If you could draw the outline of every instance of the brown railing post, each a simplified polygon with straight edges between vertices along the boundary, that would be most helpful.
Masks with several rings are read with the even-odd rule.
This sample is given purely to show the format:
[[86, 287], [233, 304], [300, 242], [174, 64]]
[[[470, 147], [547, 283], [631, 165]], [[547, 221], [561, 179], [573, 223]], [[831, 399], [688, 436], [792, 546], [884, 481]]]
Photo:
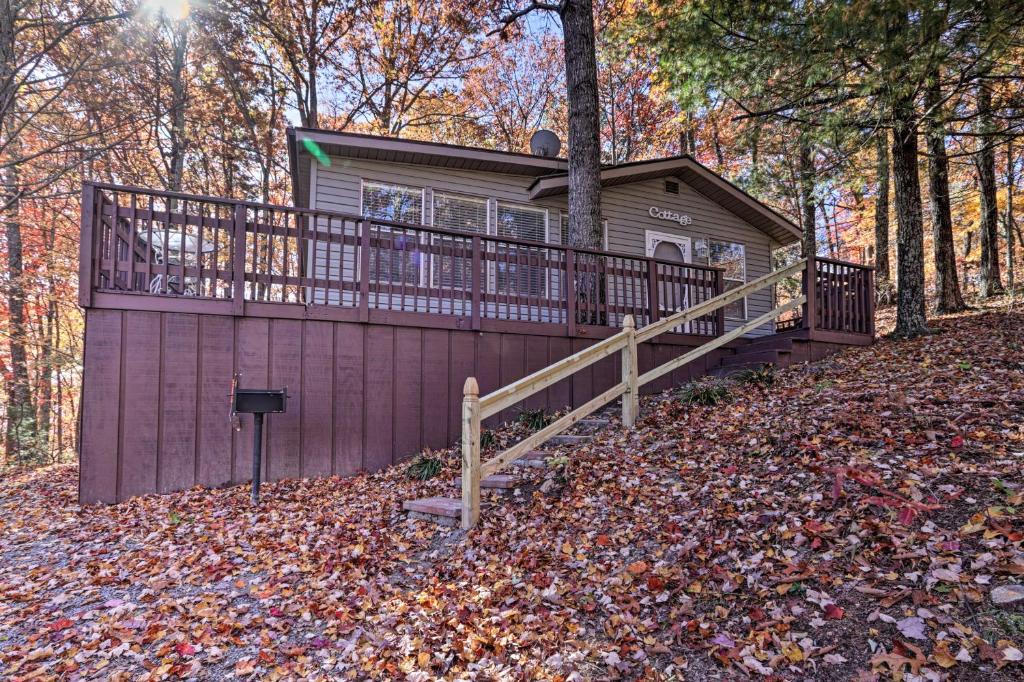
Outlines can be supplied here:
[[79, 266], [79, 306], [90, 307], [93, 284], [93, 262], [94, 244], [96, 236], [95, 194], [99, 190], [89, 181], [83, 183], [81, 200]]
[[472, 330], [479, 331], [481, 327], [481, 321], [483, 294], [487, 285], [487, 276], [481, 276], [482, 266], [482, 239], [478, 234], [472, 237], [472, 268], [470, 285], [471, 289], [471, 299], [472, 305], [471, 320]]
[[653, 259], [647, 258], [648, 275], [647, 281], [648, 292], [649, 318], [648, 324], [652, 324], [660, 319], [659, 308], [659, 302], [657, 272], [657, 264]]
[[816, 284], [816, 262], [814, 254], [809, 254], [803, 275], [802, 288], [806, 300], [803, 306], [803, 325], [805, 329], [814, 329], [816, 322], [817, 289]]
[[240, 203], [234, 205], [233, 220], [232, 284], [232, 313], [236, 316], [244, 315], [245, 301], [245, 269], [247, 205]]
[[462, 475], [461, 479], [462, 501], [461, 526], [467, 530], [475, 526], [478, 521], [480, 512], [480, 428], [481, 416], [478, 384], [474, 377], [468, 377], [464, 384], [464, 394], [462, 408]]
[[576, 334], [576, 305], [577, 299], [575, 261], [576, 253], [572, 248], [567, 248], [565, 252], [566, 256], [566, 283], [567, 327], [567, 335], [573, 338]]
[[865, 273], [867, 278], [866, 308], [867, 312], [867, 330], [873, 339], [876, 331], [875, 326], [875, 273], [874, 269], [867, 269]]
[[371, 220], [363, 219], [360, 223], [360, 246], [359, 289], [360, 293], [359, 300], [359, 319], [363, 322], [368, 322], [369, 316], [370, 255], [371, 243]]
[[[725, 306], [716, 309], [716, 337], [725, 333]], [[715, 296], [721, 296], [724, 292], [724, 271], [720, 269], [715, 271]]]

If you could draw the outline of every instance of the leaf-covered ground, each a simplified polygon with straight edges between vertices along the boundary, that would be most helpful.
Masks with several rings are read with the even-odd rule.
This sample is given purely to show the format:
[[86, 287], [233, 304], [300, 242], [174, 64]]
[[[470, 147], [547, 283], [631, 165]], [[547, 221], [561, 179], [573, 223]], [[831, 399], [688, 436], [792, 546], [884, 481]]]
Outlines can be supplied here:
[[554, 490], [486, 500], [481, 526], [469, 534], [407, 519], [399, 510], [404, 498], [453, 493], [454, 457], [433, 481], [411, 481], [400, 466], [368, 477], [268, 484], [260, 511], [249, 508], [246, 487], [146, 497], [112, 507], [78, 508], [74, 468], [51, 468], [0, 482], [0, 676], [12, 679], [316, 678], [445, 679], [890, 679], [1020, 679], [1024, 672], [1024, 587], [1024, 315], [988, 312], [937, 321], [938, 334], [910, 342], [885, 342], [779, 373], [772, 388], [736, 384], [728, 402], [714, 407], [690, 406], [675, 400], [648, 404], [637, 430], [611, 434], [575, 452]]

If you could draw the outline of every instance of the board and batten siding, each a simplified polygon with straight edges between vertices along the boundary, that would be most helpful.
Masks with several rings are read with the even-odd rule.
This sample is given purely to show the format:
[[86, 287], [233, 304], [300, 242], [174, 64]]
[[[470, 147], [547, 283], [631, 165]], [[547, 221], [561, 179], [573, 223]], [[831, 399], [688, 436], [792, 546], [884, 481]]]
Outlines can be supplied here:
[[[602, 193], [602, 214], [606, 222], [608, 251], [645, 256], [645, 239], [647, 230], [689, 237], [694, 247], [697, 239], [705, 238], [744, 244], [747, 282], [771, 271], [771, 251], [779, 246], [767, 235], [725, 208], [691, 188], [681, 179], [671, 178], [679, 183], [679, 195], [665, 192], [665, 179], [654, 179], [603, 188]], [[430, 192], [441, 191], [488, 199], [491, 203], [488, 232], [495, 233], [495, 202], [510, 202], [548, 209], [548, 235], [551, 242], [560, 242], [560, 213], [566, 211], [567, 198], [563, 195], [531, 201], [528, 193], [533, 177], [330, 156], [330, 166], [324, 166], [307, 156], [299, 164], [307, 166], [312, 188], [310, 207], [355, 215], [361, 212], [361, 181], [377, 181], [427, 189], [424, 200], [424, 222], [432, 224]], [[325, 277], [338, 272], [339, 264], [348, 274], [354, 267], [354, 255], [346, 254], [340, 258], [322, 245], [314, 256], [316, 276]], [[747, 299], [747, 318], [751, 319], [771, 310], [774, 296], [770, 290], [764, 290]], [[692, 223], [686, 226], [652, 217], [649, 212], [652, 206], [691, 216]], [[747, 335], [758, 336], [772, 333], [774, 327], [768, 324]], [[727, 332], [743, 322], [726, 319]]]

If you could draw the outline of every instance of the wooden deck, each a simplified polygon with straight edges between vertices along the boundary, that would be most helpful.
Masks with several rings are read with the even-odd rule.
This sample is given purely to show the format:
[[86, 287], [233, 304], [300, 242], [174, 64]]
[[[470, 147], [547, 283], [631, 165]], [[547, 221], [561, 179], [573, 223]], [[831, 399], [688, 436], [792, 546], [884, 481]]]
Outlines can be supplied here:
[[[235, 374], [245, 387], [289, 387], [289, 412], [268, 417], [264, 476], [268, 479], [350, 473], [378, 469], [426, 448], [446, 447], [459, 439], [461, 388], [466, 376], [475, 376], [487, 393], [617, 332], [627, 314], [643, 327], [673, 311], [707, 301], [722, 291], [722, 273], [715, 268], [667, 263], [648, 258], [363, 219], [334, 213], [90, 183], [84, 187], [79, 299], [86, 312], [80, 495], [83, 502], [114, 502], [139, 494], [245, 482], [250, 475], [251, 418], [231, 419], [228, 393]], [[795, 332], [826, 335], [837, 343], [871, 342], [873, 312], [870, 268], [817, 258], [808, 266], [815, 282]], [[580, 406], [619, 381], [618, 358], [611, 357], [492, 418], [491, 424], [511, 418], [521, 408]], [[721, 312], [699, 319], [645, 347], [638, 360], [642, 372], [681, 355], [726, 331]], [[654, 392], [708, 372], [746, 343], [740, 339], [652, 383]]]

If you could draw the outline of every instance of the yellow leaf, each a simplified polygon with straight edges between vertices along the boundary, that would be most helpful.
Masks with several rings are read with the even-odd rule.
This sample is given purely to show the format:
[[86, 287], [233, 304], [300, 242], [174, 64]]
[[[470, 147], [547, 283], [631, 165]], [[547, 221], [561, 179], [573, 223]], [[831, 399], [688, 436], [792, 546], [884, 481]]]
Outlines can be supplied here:
[[421, 650], [417, 656], [417, 661], [418, 665], [422, 668], [428, 668], [430, 663], [430, 659], [431, 657], [429, 653]]
[[798, 644], [794, 642], [785, 642], [782, 647], [782, 652], [790, 662], [797, 663], [805, 659], [804, 653]]

